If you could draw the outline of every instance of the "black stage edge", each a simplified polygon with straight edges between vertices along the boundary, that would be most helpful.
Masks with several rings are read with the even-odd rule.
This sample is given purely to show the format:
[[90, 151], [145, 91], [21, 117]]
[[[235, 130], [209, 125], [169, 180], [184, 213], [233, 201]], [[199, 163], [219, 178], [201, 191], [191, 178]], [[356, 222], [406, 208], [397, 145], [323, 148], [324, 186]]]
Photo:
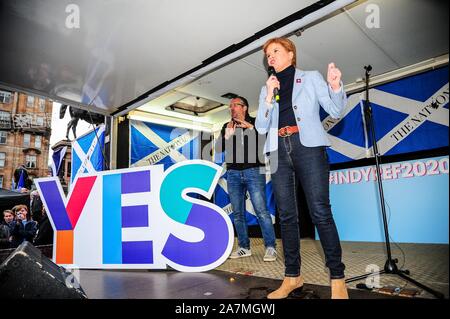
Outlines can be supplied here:
[[131, 318], [131, 316], [168, 319], [173, 318], [181, 319], [218, 318], [241, 318], [245, 319], [254, 318], [260, 319], [299, 318], [308, 318], [322, 314], [343, 317], [350, 313], [365, 316], [372, 314], [373, 317], [380, 316], [382, 311], [388, 311], [390, 316], [401, 318], [408, 317], [413, 314], [428, 314], [432, 311], [436, 313], [444, 313], [448, 303], [442, 300], [424, 300], [339, 300], [249, 300], [235, 299], [223, 300], [197, 300], [193, 299], [180, 300], [85, 300], [81, 301], [71, 300], [27, 300], [24, 308], [24, 301], [9, 301], [8, 306], [3, 312], [4, 314], [17, 313], [19, 307], [21, 315], [36, 315], [36, 308], [49, 313], [57, 311], [70, 311], [70, 315], [85, 315], [106, 311], [108, 315], [113, 312], [119, 317]]

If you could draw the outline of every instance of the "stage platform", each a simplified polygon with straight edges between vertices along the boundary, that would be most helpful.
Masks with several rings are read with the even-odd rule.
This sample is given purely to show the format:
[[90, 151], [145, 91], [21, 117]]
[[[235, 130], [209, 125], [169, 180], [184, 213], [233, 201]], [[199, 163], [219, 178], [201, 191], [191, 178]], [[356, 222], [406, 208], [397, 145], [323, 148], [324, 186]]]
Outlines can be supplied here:
[[[133, 270], [82, 270], [79, 275], [82, 288], [90, 299], [177, 299], [181, 300], [192, 299], [266, 299], [267, 294], [280, 286], [281, 280], [232, 273], [224, 271], [214, 270], [202, 273], [182, 273], [172, 270], [159, 271]], [[289, 297], [289, 299], [330, 299], [330, 287], [306, 283], [302, 291]], [[360, 290], [350, 289], [349, 294], [351, 299], [365, 299], [402, 298], [397, 296], [389, 296], [382, 294]]]
[[[279, 239], [277, 250], [280, 255], [276, 262], [263, 262], [264, 247], [262, 239], [251, 238], [252, 256], [240, 259], [228, 260], [215, 270], [202, 273], [183, 273], [171, 270], [80, 270], [80, 283], [89, 298], [96, 299], [112, 298], [187, 299], [264, 299], [268, 293], [279, 286], [283, 277], [282, 245]], [[449, 245], [414, 244], [392, 245], [393, 257], [399, 259], [398, 267], [402, 269], [409, 269], [412, 278], [442, 293], [448, 298]], [[311, 240], [302, 240], [302, 272], [307, 283], [302, 293], [291, 298], [308, 299], [328, 299], [330, 295], [328, 275], [319, 241]], [[382, 269], [386, 259], [384, 243], [342, 242], [343, 258], [346, 268], [347, 278], [364, 274], [368, 265], [376, 265]], [[394, 275], [381, 275], [379, 285], [401, 291], [408, 288], [417, 289], [418, 294], [414, 298], [432, 298], [434, 297]], [[356, 284], [365, 280], [348, 284], [350, 298], [359, 299], [399, 298], [398, 294], [389, 295], [355, 288]]]

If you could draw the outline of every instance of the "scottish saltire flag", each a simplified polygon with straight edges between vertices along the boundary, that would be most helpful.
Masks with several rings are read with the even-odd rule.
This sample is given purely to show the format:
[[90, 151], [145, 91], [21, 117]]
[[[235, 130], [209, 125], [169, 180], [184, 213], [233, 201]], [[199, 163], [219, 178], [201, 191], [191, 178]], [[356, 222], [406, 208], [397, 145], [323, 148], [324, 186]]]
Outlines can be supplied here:
[[24, 170], [22, 170], [16, 187], [15, 189], [16, 191], [20, 191], [23, 188], [25, 188], [25, 175]]
[[63, 160], [67, 150], [67, 146], [63, 146], [54, 151], [52, 157], [51, 169], [52, 171], [52, 176], [57, 176], [59, 172], [62, 161]]
[[103, 155], [104, 151], [105, 125], [101, 125], [93, 130], [76, 139], [72, 143], [72, 155], [71, 178], [72, 183], [78, 175], [84, 173], [92, 173], [98, 171], [102, 171], [104, 168], [104, 159]]
[[154, 164], [164, 164], [164, 170], [178, 162], [191, 159], [199, 159], [200, 155], [199, 132], [182, 128], [173, 127], [135, 120], [130, 120], [130, 167], [153, 165]]
[[[448, 66], [442, 68], [422, 73], [375, 87], [369, 90], [369, 99], [371, 103], [378, 149], [381, 155], [391, 155], [445, 147], [449, 145], [448, 135], [449, 117], [449, 71]], [[330, 163], [346, 162], [373, 156], [371, 134], [365, 130], [363, 107], [365, 96], [364, 92], [351, 95], [343, 114], [339, 120], [334, 120], [321, 110], [322, 123], [332, 144], [328, 151]]]
[[[223, 167], [223, 171], [217, 186], [215, 190], [214, 197], [214, 203], [222, 208], [230, 217], [234, 222], [233, 211], [230, 200], [228, 195], [227, 184], [227, 174], [225, 160], [225, 152], [220, 153], [215, 153], [214, 161], [217, 165], [221, 165]], [[270, 179], [270, 174], [266, 174], [266, 201], [267, 207], [271, 215], [273, 224], [275, 221], [275, 201], [273, 192], [272, 187], [272, 183]], [[247, 191], [246, 198], [246, 220], [248, 225], [258, 225], [258, 221], [252, 204], [248, 193]]]

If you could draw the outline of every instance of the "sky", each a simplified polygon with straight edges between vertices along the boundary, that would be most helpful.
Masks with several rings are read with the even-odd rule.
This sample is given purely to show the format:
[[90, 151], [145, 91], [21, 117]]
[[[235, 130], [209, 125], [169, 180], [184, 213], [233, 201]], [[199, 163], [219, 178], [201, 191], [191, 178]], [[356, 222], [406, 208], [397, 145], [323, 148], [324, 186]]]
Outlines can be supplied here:
[[[51, 148], [54, 145], [58, 142], [66, 139], [65, 134], [66, 136], [67, 125], [70, 120], [70, 116], [67, 108], [65, 115], [63, 119], [59, 119], [59, 115], [61, 103], [53, 102], [52, 121], [51, 128], [50, 145], [49, 156], [49, 160], [48, 164], [51, 164], [53, 152]], [[92, 125], [82, 120], [79, 120], [76, 131], [78, 137], [89, 131], [93, 129]], [[68, 137], [72, 140], [74, 139], [73, 134], [71, 129]]]

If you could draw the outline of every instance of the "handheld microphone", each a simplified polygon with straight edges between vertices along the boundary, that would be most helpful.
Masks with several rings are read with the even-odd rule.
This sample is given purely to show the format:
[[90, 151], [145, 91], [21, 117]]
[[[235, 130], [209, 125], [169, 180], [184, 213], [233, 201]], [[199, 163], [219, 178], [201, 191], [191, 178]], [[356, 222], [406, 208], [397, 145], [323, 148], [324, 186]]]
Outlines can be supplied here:
[[[275, 101], [278, 102], [280, 98], [279, 93], [278, 87], [273, 89], [273, 94], [275, 98]], [[273, 66], [269, 66], [268, 69], [268, 73], [269, 77], [273, 75], [276, 76], [276, 72]]]

